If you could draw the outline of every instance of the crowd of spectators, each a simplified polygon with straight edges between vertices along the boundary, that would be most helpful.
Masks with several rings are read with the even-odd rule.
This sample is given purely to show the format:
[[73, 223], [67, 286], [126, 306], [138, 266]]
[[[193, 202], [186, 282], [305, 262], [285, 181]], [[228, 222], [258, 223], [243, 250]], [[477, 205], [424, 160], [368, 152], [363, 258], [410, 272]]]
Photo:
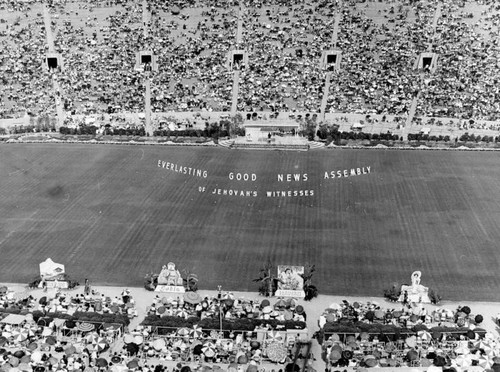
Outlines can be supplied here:
[[65, 94], [65, 109], [76, 113], [125, 112], [144, 112], [145, 76], [143, 68], [136, 66], [136, 54], [140, 51], [152, 51], [154, 58], [150, 69], [152, 110], [156, 112], [175, 111], [224, 111], [230, 108], [232, 93], [232, 79], [225, 66], [229, 49], [233, 42], [235, 26], [234, 9], [225, 2], [207, 1], [182, 10], [182, 14], [178, 14], [175, 6], [157, 2], [148, 2], [146, 22], [141, 3], [123, 2], [119, 5], [96, 3], [81, 3], [78, 10], [72, 10], [73, 4], [62, 4], [53, 8], [53, 14], [60, 14], [57, 23], [56, 50], [64, 56], [64, 70], [58, 74]]
[[0, 3], [0, 64], [0, 118], [13, 116], [20, 112], [28, 111], [31, 115], [36, 116], [45, 114], [54, 115], [55, 111], [55, 95], [52, 89], [52, 78], [49, 72], [42, 67], [42, 63], [47, 51], [42, 14], [42, 3], [33, 1], [12, 1]]
[[[112, 297], [98, 292], [86, 282], [83, 293], [45, 287], [16, 293], [3, 285], [0, 289], [0, 370], [40, 371], [44, 370], [63, 371], [116, 371], [127, 370], [158, 371], [170, 368], [174, 371], [190, 372], [193, 365], [206, 366], [205, 371], [211, 371], [213, 365], [228, 365], [228, 370], [257, 372], [262, 366], [277, 363], [284, 365], [293, 361], [296, 355], [303, 357], [309, 352], [301, 347], [295, 351], [297, 335], [279, 327], [274, 328], [271, 324], [244, 331], [233, 331], [203, 328], [197, 323], [188, 327], [171, 327], [161, 333], [162, 326], [136, 325], [133, 329], [128, 327], [129, 322], [115, 323], [90, 315], [103, 314], [114, 314], [117, 321], [121, 314], [130, 318], [137, 316], [136, 302], [128, 289], [123, 289], [120, 295]], [[194, 292], [189, 292], [176, 298], [156, 296], [152, 305], [148, 307], [146, 316], [157, 315], [158, 317], [171, 315], [200, 320], [214, 315], [222, 302], [228, 311], [222, 315], [226, 319], [237, 317], [248, 317], [255, 312], [260, 319], [292, 320], [305, 321], [304, 308], [292, 299], [279, 299], [271, 306], [270, 300], [254, 301], [243, 298], [236, 298], [230, 293], [215, 297], [208, 296], [203, 298]], [[307, 336], [307, 329], [298, 331]]]
[[419, 74], [414, 68], [415, 60], [420, 53], [424, 52], [431, 33], [430, 26], [435, 7], [431, 2], [408, 2], [392, 3], [376, 8], [359, 6], [353, 7], [346, 3], [342, 9], [342, 18], [339, 29], [338, 47], [342, 52], [341, 70], [332, 74], [327, 107], [327, 111], [354, 112], [358, 113], [400, 115], [408, 114], [411, 103], [418, 90]]
[[252, 2], [243, 3], [243, 39], [240, 47], [247, 51], [249, 56], [249, 66], [245, 66], [240, 75], [238, 110], [243, 111], [289, 111], [293, 110], [319, 112], [325, 81], [325, 72], [322, 68], [320, 62], [323, 51], [330, 49], [334, 22], [333, 15], [335, 7], [335, 2], [319, 1], [309, 4], [299, 0], [288, 2], [264, 1], [258, 6], [252, 6]]
[[438, 54], [438, 62], [436, 71], [432, 74], [427, 73], [421, 86], [422, 95], [417, 108], [417, 115], [494, 121], [500, 119], [500, 90], [498, 86], [500, 79], [500, 62], [497, 58], [500, 54], [500, 5], [494, 1], [483, 1], [479, 4], [465, 8], [461, 1], [445, 1], [442, 6], [441, 12], [442, 16], [438, 19], [436, 36], [432, 45], [432, 51]]
[[76, 313], [95, 314], [113, 313], [133, 317], [135, 308], [134, 300], [128, 291], [124, 290], [121, 296], [110, 298], [94, 292], [72, 295], [68, 292], [51, 291], [39, 298], [35, 298], [28, 292], [14, 292], [5, 287], [0, 287], [0, 303], [2, 307], [0, 314], [0, 369], [9, 370], [15, 367], [24, 371], [41, 371], [45, 370], [64, 371], [83, 371], [86, 367], [95, 372], [107, 360], [109, 348], [122, 335], [123, 327], [117, 324], [76, 322], [69, 316]]
[[[482, 315], [472, 315], [469, 306], [461, 306], [455, 310], [439, 308], [429, 312], [422, 304], [413, 304], [384, 310], [377, 302], [358, 302], [350, 303], [344, 300], [341, 304], [333, 304], [319, 317], [319, 325], [324, 331], [323, 354], [328, 367], [355, 367], [359, 366], [370, 367], [426, 367], [433, 366], [462, 368], [481, 365], [484, 370], [493, 364], [494, 351], [496, 343], [494, 335], [480, 328], [483, 320]], [[358, 324], [374, 325], [374, 329], [381, 329], [378, 333], [368, 330], [354, 333], [345, 326], [354, 322]], [[400, 327], [398, 332], [389, 329], [390, 325]], [[410, 332], [403, 336], [406, 328]], [[334, 330], [337, 324], [338, 332]]]
[[[413, 101], [417, 97], [416, 114], [420, 117], [449, 117], [463, 119], [497, 120], [500, 115], [499, 71], [498, 67], [500, 8], [494, 0], [467, 3], [461, 0], [448, 0], [438, 7], [436, 2], [421, 0], [376, 2], [332, 1], [317, 0], [313, 2], [272, 0], [253, 1], [187, 0], [170, 3], [149, 0], [144, 4], [130, 0], [110, 1], [51, 1], [47, 3], [51, 17], [54, 51], [60, 54], [62, 67], [49, 71], [44, 65], [44, 58], [49, 49], [43, 19], [43, 3], [13, 0], [1, 6], [8, 12], [0, 25], [0, 48], [5, 51], [0, 58], [2, 81], [0, 116], [5, 117], [27, 110], [32, 115], [55, 114], [56, 103], [61, 103], [65, 112], [73, 114], [94, 114], [144, 111], [145, 79], [151, 79], [151, 107], [154, 112], [183, 111], [230, 111], [232, 102], [234, 71], [228, 68], [231, 50], [244, 50], [248, 57], [248, 63], [241, 61], [232, 67], [239, 72], [238, 111], [285, 111], [318, 112], [326, 100], [325, 111], [369, 114], [408, 115]], [[323, 52], [333, 49], [342, 51], [340, 71], [329, 70], [322, 63]], [[418, 56], [424, 52], [437, 53], [437, 69], [415, 69]], [[138, 51], [153, 51], [154, 59], [147, 69], [136, 62]], [[336, 39], [334, 33], [336, 15], [340, 15]], [[323, 98], [327, 77], [330, 82], [327, 97]], [[58, 83], [61, 91], [55, 92], [53, 80]]]
[[148, 309], [148, 314], [160, 316], [176, 316], [184, 318], [195, 317], [202, 319], [209, 317], [219, 317], [218, 306], [222, 306], [223, 311], [222, 318], [228, 319], [241, 318], [263, 319], [268, 320], [272, 319], [280, 321], [292, 321], [303, 322], [307, 319], [304, 309], [301, 305], [297, 305], [295, 300], [284, 301], [280, 299], [273, 307], [267, 299], [260, 303], [249, 300], [248, 301], [232, 298], [228, 298], [221, 301], [215, 298], [205, 298], [195, 303], [186, 302], [181, 299], [173, 300], [156, 296], [155, 301]]

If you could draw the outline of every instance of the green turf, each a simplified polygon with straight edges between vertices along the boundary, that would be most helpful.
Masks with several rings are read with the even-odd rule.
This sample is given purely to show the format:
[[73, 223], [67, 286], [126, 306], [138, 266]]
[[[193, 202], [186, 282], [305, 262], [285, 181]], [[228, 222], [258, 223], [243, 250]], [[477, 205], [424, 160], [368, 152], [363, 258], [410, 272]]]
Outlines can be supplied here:
[[[37, 274], [39, 262], [49, 257], [66, 265], [67, 271], [75, 278], [105, 284], [142, 285], [143, 276], [151, 270], [157, 271], [169, 261], [198, 274], [201, 288], [215, 288], [220, 284], [226, 290], [257, 290], [252, 280], [265, 260], [271, 258], [278, 264], [316, 264], [318, 270], [314, 280], [322, 294], [381, 295], [383, 288], [394, 282], [409, 282], [411, 271], [422, 270], [422, 284], [438, 289], [446, 299], [500, 300], [497, 289], [500, 284], [498, 245], [500, 238], [500, 176], [500, 153], [427, 151], [341, 150], [298, 152], [241, 151], [216, 148], [42, 144], [22, 145], [0, 145], [0, 281], [26, 282]], [[209, 171], [207, 178], [189, 176], [158, 167], [158, 159]], [[324, 171], [371, 166], [371, 174], [341, 179], [324, 180]], [[313, 190], [314, 197], [265, 197], [266, 190]], [[257, 197], [211, 195], [214, 188], [256, 191]], [[308, 181], [277, 182], [279, 173], [307, 173]], [[231, 171], [257, 174], [256, 182], [231, 181], [228, 176]], [[201, 194], [198, 187], [209, 190]]]

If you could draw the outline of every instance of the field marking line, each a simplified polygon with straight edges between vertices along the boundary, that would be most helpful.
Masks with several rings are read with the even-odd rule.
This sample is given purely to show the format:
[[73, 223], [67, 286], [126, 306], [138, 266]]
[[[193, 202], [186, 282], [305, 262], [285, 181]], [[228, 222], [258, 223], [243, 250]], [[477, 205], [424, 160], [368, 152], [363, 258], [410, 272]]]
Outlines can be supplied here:
[[13, 234], [20, 230], [22, 230], [21, 229], [27, 221], [31, 220], [37, 214], [39, 210], [37, 208], [37, 210], [33, 212], [30, 216], [26, 218], [22, 218], [22, 223], [7, 233], [0, 241], [0, 245], [1, 245]]
[[11, 171], [8, 175], [10, 176], [18, 173], [24, 171], [24, 169], [22, 169], [12, 172]]
[[31, 170], [34, 167], [32, 167], [25, 169], [26, 168], [19, 169], [15, 171], [11, 172], [8, 173], [9, 176], [22, 172]]

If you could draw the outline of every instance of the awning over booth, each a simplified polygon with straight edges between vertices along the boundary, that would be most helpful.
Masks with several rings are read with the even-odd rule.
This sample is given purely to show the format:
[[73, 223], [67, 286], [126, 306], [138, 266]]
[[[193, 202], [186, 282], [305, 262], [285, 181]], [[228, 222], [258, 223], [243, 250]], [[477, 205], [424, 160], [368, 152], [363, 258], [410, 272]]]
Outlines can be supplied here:
[[9, 314], [8, 316], [1, 320], [0, 319], [0, 323], [12, 325], [20, 325], [24, 322], [26, 321], [26, 317], [23, 315], [13, 314]]

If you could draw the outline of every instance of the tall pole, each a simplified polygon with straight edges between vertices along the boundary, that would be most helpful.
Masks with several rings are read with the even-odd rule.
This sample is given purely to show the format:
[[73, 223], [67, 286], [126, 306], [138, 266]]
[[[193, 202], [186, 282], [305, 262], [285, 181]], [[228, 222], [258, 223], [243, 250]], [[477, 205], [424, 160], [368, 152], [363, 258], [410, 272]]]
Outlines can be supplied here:
[[220, 328], [220, 332], [222, 332], [222, 307], [219, 303], [219, 314]]

